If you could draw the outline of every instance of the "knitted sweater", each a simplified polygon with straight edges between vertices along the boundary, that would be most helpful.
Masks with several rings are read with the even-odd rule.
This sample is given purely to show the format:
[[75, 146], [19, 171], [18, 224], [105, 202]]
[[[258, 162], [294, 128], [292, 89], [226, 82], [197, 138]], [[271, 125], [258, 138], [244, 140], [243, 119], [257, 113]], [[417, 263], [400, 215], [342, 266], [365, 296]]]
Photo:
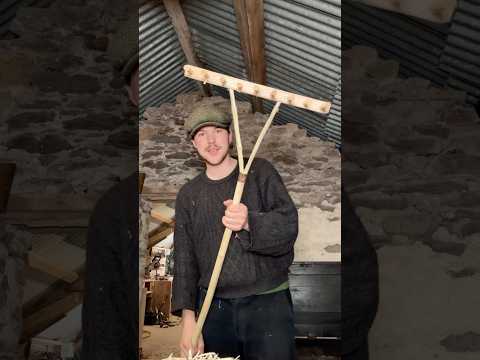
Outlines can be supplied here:
[[[288, 269], [293, 260], [293, 246], [298, 233], [298, 213], [276, 169], [266, 160], [257, 157], [253, 162], [246, 181], [241, 201], [248, 209], [249, 231], [243, 230], [232, 234], [215, 294], [217, 297], [230, 298], [242, 297], [260, 293], [271, 289], [288, 280]], [[221, 222], [226, 208], [222, 203], [228, 199], [232, 199], [239, 173], [238, 166], [232, 173], [220, 180], [210, 180], [204, 171], [181, 188], [176, 199], [174, 243], [174, 272], [172, 306], [172, 313], [179, 315], [183, 309], [195, 310], [198, 287], [207, 288], [212, 272], [225, 227]]]

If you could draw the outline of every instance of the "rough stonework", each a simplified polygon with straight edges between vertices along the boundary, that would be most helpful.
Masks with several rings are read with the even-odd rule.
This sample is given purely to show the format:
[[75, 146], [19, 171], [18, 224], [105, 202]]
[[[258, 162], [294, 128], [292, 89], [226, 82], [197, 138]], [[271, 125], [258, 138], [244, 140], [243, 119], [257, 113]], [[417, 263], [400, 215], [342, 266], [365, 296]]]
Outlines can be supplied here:
[[[17, 37], [0, 40], [2, 82], [9, 84], [1, 94], [0, 149], [1, 161], [12, 159], [18, 164], [12, 193], [54, 193], [100, 194], [135, 170], [125, 166], [136, 162], [136, 126], [138, 114], [135, 108], [130, 104], [114, 61], [107, 53], [108, 40], [116, 33], [118, 25], [125, 18], [128, 9], [124, 2], [113, 8], [105, 1], [55, 1], [48, 7], [20, 7], [10, 29]], [[120, 87], [111, 82], [120, 79]]]
[[[10, 197], [19, 196], [29, 197], [66, 195], [98, 197], [124, 177], [137, 170], [129, 165], [136, 164], [138, 154], [136, 129], [138, 112], [129, 102], [119, 70], [107, 52], [108, 44], [129, 12], [127, 2], [120, 2], [113, 7], [111, 1], [75, 0], [41, 2], [38, 6], [20, 6], [7, 35], [0, 38], [0, 76], [3, 86], [0, 92], [0, 162], [16, 162], [16, 171]], [[30, 293], [24, 285], [32, 285], [25, 267], [25, 257], [28, 251], [22, 244], [24, 234], [31, 234], [32, 229], [10, 227], [7, 235], [2, 231], [0, 246], [0, 359], [21, 359], [17, 351], [17, 343], [20, 337], [22, 317], [21, 304]], [[37, 291], [45, 290], [55, 279], [37, 271], [35, 287]], [[85, 247], [85, 229], [73, 229], [76, 245]], [[41, 229], [43, 236], [55, 236], [59, 229], [45, 227]], [[68, 241], [70, 234], [63, 238]]]
[[380, 268], [380, 303], [378, 315], [370, 336], [371, 360], [420, 358], [424, 359], [451, 358], [451, 351], [457, 351], [455, 359], [477, 359], [480, 353], [477, 345], [464, 345], [469, 341], [478, 342], [479, 322], [474, 320], [480, 298], [479, 264], [480, 214], [479, 190], [480, 148], [478, 139], [480, 121], [474, 109], [465, 104], [465, 94], [454, 90], [434, 87], [428, 80], [417, 78], [399, 79], [397, 63], [379, 59], [374, 48], [356, 47], [342, 53], [343, 93], [342, 124], [344, 160], [341, 167], [344, 185], [378, 252]]
[[[294, 124], [272, 125], [256, 155], [271, 161], [280, 173], [287, 188], [299, 211], [300, 219], [299, 236], [296, 247], [296, 261], [340, 261], [340, 195], [341, 167], [340, 156], [333, 143], [306, 136], [306, 131]], [[147, 193], [177, 192], [184, 183], [193, 178], [202, 170], [204, 165], [198, 157], [192, 144], [188, 141], [182, 125], [194, 106], [204, 103], [212, 103], [230, 112], [230, 100], [220, 97], [201, 98], [198, 94], [186, 94], [178, 96], [176, 104], [164, 104], [157, 108], [148, 108], [140, 125], [140, 171], [147, 173], [143, 191]], [[268, 116], [260, 113], [250, 114], [250, 103], [238, 102], [239, 122], [244, 154], [247, 158]]]

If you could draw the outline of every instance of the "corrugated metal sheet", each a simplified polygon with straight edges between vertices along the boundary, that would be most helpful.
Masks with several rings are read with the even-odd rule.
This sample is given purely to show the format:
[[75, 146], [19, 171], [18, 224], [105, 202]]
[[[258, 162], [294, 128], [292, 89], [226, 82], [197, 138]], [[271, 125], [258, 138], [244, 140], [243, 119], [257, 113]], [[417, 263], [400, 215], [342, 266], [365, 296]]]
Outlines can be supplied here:
[[158, 106], [163, 103], [168, 102], [174, 102], [177, 95], [183, 93], [197, 90], [198, 88], [195, 82], [183, 76], [183, 66], [186, 62], [185, 57], [170, 19], [161, 1], [152, 0], [150, 1], [143, 1], [140, 6], [139, 15], [139, 40], [140, 62], [140, 103], [139, 110], [141, 115], [148, 106]]
[[335, 95], [332, 101], [332, 105], [329, 113], [327, 119], [326, 123], [325, 130], [328, 135], [328, 139], [334, 141], [337, 145], [341, 145], [341, 81], [339, 81]]
[[[337, 84], [341, 74], [341, 41], [340, 0], [319, 1], [311, 0], [264, 0], [265, 31], [265, 46], [267, 69], [267, 84], [280, 89], [330, 101], [335, 93]], [[203, 1], [185, 0], [182, 4], [191, 30], [197, 55], [207, 68], [233, 76], [246, 79], [247, 75], [241, 50], [234, 9], [232, 0], [207, 0]], [[290, 122], [296, 123], [307, 130], [308, 134], [326, 139], [328, 135], [325, 131], [326, 116], [304, 110], [282, 105], [281, 110], [274, 121], [279, 124]], [[228, 97], [228, 91], [218, 87], [213, 87], [214, 94]], [[274, 105], [270, 102], [265, 100], [265, 110], [270, 111]], [[241, 94], [235, 96], [241, 100], [248, 100], [248, 96]]]
[[2, 0], [0, 3], [0, 35], [3, 34], [9, 30], [9, 26], [11, 22], [14, 18], [19, 8], [23, 6], [30, 6], [34, 5], [41, 6], [45, 6], [49, 4], [49, 2], [44, 0]]
[[440, 58], [445, 47], [448, 30], [448, 25], [438, 25], [410, 17], [350, 1], [342, 1], [342, 21], [344, 25], [342, 32], [342, 48], [347, 49], [355, 45], [364, 45], [371, 46], [377, 49], [381, 57], [397, 60], [400, 64], [400, 74], [404, 76], [418, 76], [426, 78], [440, 86], [446, 83], [448, 75], [440, 66]]
[[467, 98], [468, 102], [474, 104], [478, 103], [480, 99], [480, 1], [476, 0], [459, 0], [458, 7], [456, 12], [453, 17], [451, 26], [446, 45], [441, 61], [441, 66], [443, 70], [449, 73], [447, 83], [450, 87], [466, 91], [468, 95]]

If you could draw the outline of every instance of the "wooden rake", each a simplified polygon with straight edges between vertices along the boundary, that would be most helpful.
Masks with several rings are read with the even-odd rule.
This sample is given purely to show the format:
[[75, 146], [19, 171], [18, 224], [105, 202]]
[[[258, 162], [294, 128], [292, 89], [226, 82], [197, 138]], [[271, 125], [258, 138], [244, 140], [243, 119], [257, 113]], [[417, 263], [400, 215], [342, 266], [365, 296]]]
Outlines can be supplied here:
[[[331, 103], [299, 95], [218, 73], [190, 65], [184, 65], [184, 75], [195, 80], [223, 87], [229, 90], [232, 114], [238, 158], [239, 170], [240, 173], [237, 182], [233, 199], [233, 204], [239, 204], [242, 196], [244, 187], [249, 170], [257, 152], [281, 104], [282, 103], [322, 113], [328, 113], [330, 109]], [[252, 95], [276, 102], [269, 117], [259, 135], [246, 165], [244, 166], [243, 152], [241, 140], [237, 109], [236, 105], [234, 91], [236, 91]], [[196, 347], [201, 332], [214, 295], [232, 233], [232, 230], [225, 228], [205, 299], [200, 312], [192, 339], [192, 344]]]

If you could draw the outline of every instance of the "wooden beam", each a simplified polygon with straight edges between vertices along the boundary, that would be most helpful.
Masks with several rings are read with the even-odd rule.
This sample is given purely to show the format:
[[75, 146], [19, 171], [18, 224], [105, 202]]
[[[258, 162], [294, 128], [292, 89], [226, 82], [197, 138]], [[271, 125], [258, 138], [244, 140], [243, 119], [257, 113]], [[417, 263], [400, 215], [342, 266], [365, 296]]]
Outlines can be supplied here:
[[22, 310], [23, 318], [25, 319], [36, 313], [47, 306], [58, 301], [72, 293], [83, 292], [85, 287], [85, 266], [84, 266], [77, 270], [79, 277], [74, 283], [68, 283], [62, 280], [56, 281], [41, 293], [28, 301], [22, 306]]
[[417, 0], [355, 0], [355, 1], [374, 7], [415, 17], [437, 23], [446, 23], [450, 22], [454, 12], [457, 7], [457, 0], [425, 0], [421, 1]]
[[189, 65], [184, 65], [184, 75], [191, 78], [229, 89], [232, 89], [238, 92], [245, 93], [273, 101], [325, 114], [329, 112], [331, 104], [330, 102], [320, 100], [288, 92], [281, 90], [225, 75]]
[[[248, 80], [258, 84], [266, 84], [265, 42], [264, 29], [264, 13], [263, 0], [234, 0], [234, 5], [242, 52], [247, 72]], [[253, 96], [251, 100], [252, 106], [254, 112], [263, 112], [263, 103], [261, 98]]]
[[[187, 63], [196, 66], [202, 66], [196, 55], [194, 50], [190, 31], [179, 0], [163, 0], [166, 9], [169, 15], [183, 51], [187, 60]], [[211, 91], [208, 85], [204, 84], [199, 84], [203, 95], [207, 96], [211, 96]]]
[[151, 248], [157, 244], [164, 239], [174, 231], [174, 229], [170, 226], [159, 232], [153, 236], [149, 238], [149, 241], [148, 248]]
[[61, 279], [69, 283], [75, 282], [79, 277], [77, 273], [72, 271], [66, 270], [54, 264], [50, 261], [41, 255], [32, 250], [28, 254], [28, 263], [30, 267], [40, 270], [56, 278]]
[[61, 319], [70, 311], [82, 302], [83, 295], [79, 293], [72, 293], [53, 303], [48, 305], [37, 312], [24, 319], [23, 325], [22, 342], [41, 332]]
[[27, 193], [11, 193], [7, 211], [11, 212], [20, 211], [18, 212], [27, 211], [54, 211], [59, 212], [72, 211], [76, 211], [80, 212], [85, 211], [92, 211], [100, 196], [62, 195], [59, 194], [53, 195], [33, 194]]
[[174, 220], [175, 210], [169, 207], [165, 204], [160, 204], [156, 206], [151, 210], [150, 214], [153, 218], [163, 222], [169, 224], [173, 223]]
[[89, 221], [91, 215], [91, 211], [8, 211], [5, 213], [0, 215], [0, 220], [7, 224], [18, 225], [25, 225], [29, 227], [88, 227]]

